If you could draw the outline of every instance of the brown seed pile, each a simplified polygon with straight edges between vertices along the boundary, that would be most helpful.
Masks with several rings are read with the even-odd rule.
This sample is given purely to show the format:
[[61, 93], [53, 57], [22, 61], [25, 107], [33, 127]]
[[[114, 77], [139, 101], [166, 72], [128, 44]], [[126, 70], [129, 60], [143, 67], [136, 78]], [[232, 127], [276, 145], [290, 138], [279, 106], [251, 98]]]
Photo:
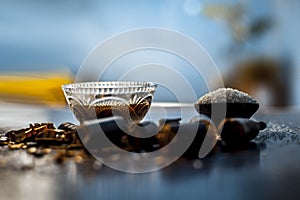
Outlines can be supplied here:
[[51, 153], [51, 149], [61, 149], [82, 148], [83, 146], [78, 136], [76, 129], [76, 125], [69, 123], [64, 123], [59, 126], [59, 129], [56, 129], [53, 123], [37, 123], [33, 124], [30, 124], [28, 128], [25, 128], [17, 130], [12, 130], [0, 135], [0, 146], [6, 146], [7, 144], [9, 150], [23, 149], [27, 149], [27, 153], [34, 155], [38, 157]]

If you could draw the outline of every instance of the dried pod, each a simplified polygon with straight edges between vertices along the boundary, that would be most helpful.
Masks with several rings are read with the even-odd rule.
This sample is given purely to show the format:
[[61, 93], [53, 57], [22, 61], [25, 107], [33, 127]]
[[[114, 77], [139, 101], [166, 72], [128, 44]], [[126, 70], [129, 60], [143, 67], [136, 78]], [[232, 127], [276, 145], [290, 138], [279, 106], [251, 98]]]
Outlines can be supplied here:
[[152, 152], [156, 150], [158, 150], [158, 141], [156, 137], [155, 137], [157, 133], [159, 130], [156, 124], [151, 122], [145, 122], [138, 124], [138, 125], [134, 130], [130, 130], [129, 134], [126, 135], [128, 142], [129, 151], [134, 152]]
[[174, 126], [170, 125], [171, 124], [166, 123], [159, 132], [155, 136], [158, 141], [159, 148], [161, 148], [165, 146], [171, 142], [176, 135], [179, 127], [179, 124], [175, 130]]
[[47, 129], [37, 134], [35, 138], [35, 141], [39, 143], [55, 145], [66, 144], [71, 144], [74, 139], [72, 134], [63, 130], [57, 129]]
[[202, 119], [197, 122], [194, 122], [188, 125], [186, 125], [186, 133], [189, 134], [190, 130], [193, 130], [193, 126], [196, 126], [197, 128], [196, 136], [191, 144], [184, 154], [184, 158], [185, 157], [189, 159], [202, 158], [208, 155], [214, 147], [217, 141], [218, 136], [217, 134], [217, 130], [213, 123], [211, 121], [204, 119]]
[[155, 136], [158, 141], [159, 148], [161, 148], [165, 146], [171, 142], [176, 135], [178, 130], [180, 126], [180, 122], [181, 118], [176, 118], [174, 119], [163, 119], [159, 120], [159, 127], [161, 127], [159, 132]]
[[55, 129], [53, 123], [45, 123], [39, 124], [41, 123], [34, 123], [36, 124], [31, 124], [30, 123], [29, 128], [25, 128], [17, 130], [12, 130], [6, 133], [5, 136], [7, 136], [11, 142], [21, 143], [22, 142], [30, 140], [35, 137], [38, 133], [43, 131], [47, 129]]
[[241, 118], [228, 118], [223, 120], [219, 126], [219, 130], [221, 130], [221, 139], [228, 145], [242, 145], [248, 142], [253, 139], [258, 135], [259, 131], [264, 129], [267, 125], [263, 122], [257, 122], [249, 119]]
[[[93, 147], [96, 142], [97, 141], [101, 142], [103, 141], [98, 138], [102, 135], [98, 132], [100, 131], [103, 132], [108, 139], [114, 144], [120, 148], [124, 148], [124, 144], [122, 142], [122, 137], [126, 135], [126, 130], [128, 130], [127, 124], [125, 122], [122, 117], [109, 117], [111, 118], [100, 119], [89, 121], [84, 123], [79, 127], [78, 131], [81, 135], [81, 139], [83, 140], [85, 145], [88, 146], [92, 143]], [[105, 142], [99, 144], [97, 144], [103, 148], [107, 147]]]
[[[174, 152], [170, 152], [170, 153], [178, 156], [181, 152], [177, 151], [180, 144], [188, 142], [188, 138], [193, 137], [193, 141], [185, 152], [184, 151], [183, 157], [190, 159], [198, 158], [200, 157], [204, 157], [211, 151], [215, 144], [217, 140], [217, 132], [215, 126], [208, 120], [203, 119], [199, 120], [195, 120], [191, 123], [185, 124], [181, 123], [177, 120], [168, 120], [156, 136], [158, 140], [159, 146], [161, 148], [169, 144], [174, 139], [174, 143], [166, 148], [169, 150]], [[204, 140], [209, 147], [201, 148], [203, 144]], [[179, 131], [184, 134], [178, 134], [178, 130]]]
[[[106, 136], [110, 141], [120, 148], [132, 152], [152, 152], [165, 147], [165, 152], [167, 151], [172, 154], [181, 156], [182, 151], [178, 151], [178, 145], [183, 143], [190, 142], [188, 138], [193, 137], [194, 139], [190, 148], [186, 151], [185, 156], [191, 158], [198, 158], [200, 149], [205, 138], [208, 138], [211, 145], [214, 145], [217, 139], [217, 132], [215, 127], [207, 120], [200, 121], [192, 124], [181, 124], [179, 119], [168, 119], [160, 121], [160, 131], [154, 123], [139, 124], [142, 128], [137, 127], [134, 129], [127, 127], [126, 122], [121, 118], [108, 118], [104, 120], [97, 120], [84, 124], [80, 126], [80, 131], [87, 146], [94, 146], [96, 145], [95, 141], [99, 141], [98, 134], [93, 134], [99, 131], [99, 125]], [[184, 134], [177, 135], [179, 128]], [[140, 136], [152, 135], [148, 137], [138, 137]], [[108, 146], [103, 146], [102, 149], [108, 148]], [[203, 153], [200, 155], [204, 157]], [[206, 137], [208, 133], [208, 137]]]
[[[155, 133], [158, 128], [154, 123], [143, 123], [133, 127], [126, 121], [122, 118], [118, 117], [112, 117], [101, 120], [97, 120], [84, 124], [80, 128], [80, 133], [82, 133], [82, 137], [86, 144], [91, 143], [98, 140], [100, 140], [96, 138], [100, 135], [92, 134], [99, 131], [100, 126], [105, 135], [112, 143], [118, 147], [127, 151], [134, 152], [149, 152], [153, 151], [157, 149], [157, 139], [150, 133]], [[141, 137], [144, 135], [152, 135], [149, 137]], [[106, 148], [105, 144], [102, 148]]]
[[[227, 88], [221, 88], [214, 91], [208, 93], [203, 96], [196, 102], [195, 107], [198, 112], [212, 118], [212, 110], [220, 111], [224, 111], [226, 107], [226, 112], [224, 117], [229, 118], [235, 118], [233, 117], [242, 118], [249, 118], [258, 110], [259, 106], [258, 102], [254, 98], [243, 92], [235, 89]], [[223, 119], [219, 119], [218, 122]]]
[[171, 118], [173, 119], [160, 119], [159, 122], [159, 126], [162, 126], [166, 124], [174, 128], [174, 129], [178, 129], [178, 127], [180, 124], [181, 118], [173, 118], [175, 119]]

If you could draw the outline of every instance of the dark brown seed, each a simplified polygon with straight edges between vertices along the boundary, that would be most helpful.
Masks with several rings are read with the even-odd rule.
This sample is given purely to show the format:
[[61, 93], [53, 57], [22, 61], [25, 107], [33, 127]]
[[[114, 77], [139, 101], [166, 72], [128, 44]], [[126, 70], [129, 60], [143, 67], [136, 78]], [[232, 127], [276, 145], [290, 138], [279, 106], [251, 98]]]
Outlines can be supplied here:
[[36, 147], [38, 144], [36, 142], [28, 141], [30, 142], [26, 142], [26, 144], [27, 148], [34, 147]]
[[36, 135], [35, 140], [37, 143], [52, 144], [65, 144], [69, 142], [69, 138], [65, 131], [58, 129], [47, 129], [41, 132]]
[[36, 153], [37, 149], [36, 147], [31, 147], [27, 149], [27, 153], [32, 154]]
[[22, 146], [25, 144], [21, 143], [17, 143], [19, 144], [8, 144], [9, 149], [14, 150], [16, 150], [22, 148]]
[[55, 163], [59, 164], [63, 164], [64, 163], [66, 159], [65, 154], [66, 152], [63, 150], [59, 150], [61, 151], [58, 151], [56, 155], [55, 154], [54, 159]]
[[10, 131], [5, 134], [10, 140], [10, 141], [18, 143], [23, 142], [26, 138], [26, 132], [30, 131], [32, 129], [22, 129], [18, 130], [14, 130]]
[[42, 151], [46, 154], [48, 154], [52, 152], [52, 149], [50, 148], [43, 148]]
[[74, 151], [70, 150], [66, 150], [65, 155], [67, 157], [73, 157], [75, 155]]
[[58, 126], [58, 130], [59, 129], [67, 131], [70, 131], [77, 132], [77, 130], [78, 126], [70, 122], [65, 122], [61, 124]]
[[37, 134], [47, 129], [53, 129], [55, 128], [53, 124], [51, 123], [46, 123], [38, 124], [40, 123], [29, 124], [29, 128], [25, 128], [17, 130], [12, 130], [6, 133], [5, 136], [7, 136], [11, 142], [14, 142], [19, 143], [32, 140]]
[[9, 138], [6, 136], [2, 135], [1, 137], [0, 135], [0, 145], [2, 146], [3, 145], [7, 145], [9, 142]]
[[77, 155], [74, 157], [74, 161], [78, 164], [82, 163], [84, 160], [84, 159], [81, 155]]
[[43, 148], [38, 148], [36, 152], [35, 151], [34, 156], [38, 158], [42, 157], [46, 154], [46, 150], [45, 152]]

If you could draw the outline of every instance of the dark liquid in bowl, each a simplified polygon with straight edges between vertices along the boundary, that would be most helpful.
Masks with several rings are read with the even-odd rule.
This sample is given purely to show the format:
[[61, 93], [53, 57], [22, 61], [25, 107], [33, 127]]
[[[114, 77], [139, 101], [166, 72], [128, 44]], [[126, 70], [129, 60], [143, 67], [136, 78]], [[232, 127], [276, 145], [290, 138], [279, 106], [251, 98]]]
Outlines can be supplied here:
[[141, 102], [143, 103], [135, 104], [128, 104], [130, 105], [125, 104], [119, 105], [121, 104], [115, 105], [105, 105], [101, 104], [101, 105], [86, 106], [73, 104], [71, 107], [72, 110], [77, 119], [81, 122], [91, 120], [98, 118], [99, 119], [114, 116], [120, 116], [124, 118], [125, 119], [131, 120], [135, 123], [139, 122], [144, 118], [150, 107], [150, 103], [148, 102]]

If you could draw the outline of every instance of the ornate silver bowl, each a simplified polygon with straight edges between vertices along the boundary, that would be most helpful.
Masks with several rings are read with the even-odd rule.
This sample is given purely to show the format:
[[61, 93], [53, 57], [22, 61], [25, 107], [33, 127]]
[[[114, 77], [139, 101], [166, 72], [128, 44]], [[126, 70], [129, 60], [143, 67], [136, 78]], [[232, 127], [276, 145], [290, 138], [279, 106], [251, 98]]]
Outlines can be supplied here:
[[120, 81], [113, 81], [111, 82], [87, 82], [68, 84], [62, 86], [66, 99], [70, 108], [79, 122], [96, 119], [114, 116], [121, 116], [125, 119], [130, 120], [136, 123], [141, 121], [149, 110], [157, 85], [151, 82], [142, 82]]

